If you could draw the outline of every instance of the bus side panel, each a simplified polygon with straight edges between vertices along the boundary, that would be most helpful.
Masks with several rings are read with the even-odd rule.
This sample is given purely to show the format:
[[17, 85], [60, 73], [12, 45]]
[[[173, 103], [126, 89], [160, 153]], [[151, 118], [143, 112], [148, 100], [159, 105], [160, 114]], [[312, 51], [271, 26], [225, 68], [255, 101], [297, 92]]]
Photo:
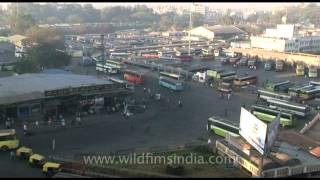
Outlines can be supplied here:
[[14, 149], [19, 147], [19, 140], [9, 140], [7, 141], [0, 141], [0, 149], [4, 146], [6, 146], [10, 149]]
[[[262, 113], [254, 111], [253, 110], [253, 114], [259, 119], [263, 121], [270, 122], [276, 118], [276, 116], [270, 115], [269, 115]], [[280, 118], [280, 124], [283, 126], [293, 126], [293, 120], [288, 119], [284, 118]]]
[[179, 86], [170, 84], [166, 82], [159, 80], [159, 85], [163, 86], [164, 87], [168, 88], [175, 91], [179, 91], [183, 90], [183, 86]]
[[142, 77], [138, 77], [127, 74], [124, 74], [124, 79], [130, 82], [137, 84], [142, 84], [144, 82], [144, 78]]
[[216, 128], [212, 128], [213, 132], [218, 135], [224, 137], [225, 137], [225, 132], [221, 130]]

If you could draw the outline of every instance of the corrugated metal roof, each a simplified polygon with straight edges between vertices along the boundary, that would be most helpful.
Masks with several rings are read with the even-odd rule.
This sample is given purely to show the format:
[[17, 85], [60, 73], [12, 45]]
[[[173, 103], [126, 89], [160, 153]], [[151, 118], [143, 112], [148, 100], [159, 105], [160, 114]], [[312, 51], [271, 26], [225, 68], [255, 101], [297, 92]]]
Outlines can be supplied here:
[[63, 89], [61, 88], [76, 87], [93, 85], [106, 84], [112, 84], [112, 82], [105, 80], [99, 79], [93, 76], [80, 75], [70, 74], [22, 74], [24, 75], [12, 76], [8, 77], [0, 78], [0, 104], [6, 104], [44, 98], [44, 92], [48, 90]]
[[213, 32], [214, 32], [215, 35], [230, 34], [239, 34], [244, 33], [246, 32], [232, 25], [223, 26], [221, 25], [216, 25], [214, 26], [204, 27]]

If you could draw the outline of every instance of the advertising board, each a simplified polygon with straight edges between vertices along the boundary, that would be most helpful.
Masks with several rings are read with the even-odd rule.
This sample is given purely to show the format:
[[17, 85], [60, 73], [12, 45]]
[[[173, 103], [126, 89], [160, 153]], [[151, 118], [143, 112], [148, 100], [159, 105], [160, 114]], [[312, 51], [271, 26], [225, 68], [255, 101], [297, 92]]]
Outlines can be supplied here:
[[239, 130], [240, 135], [252, 145], [259, 153], [264, 154], [266, 140], [268, 125], [263, 122], [257, 118], [252, 114], [244, 108], [242, 106], [241, 110], [240, 121], [240, 132]]

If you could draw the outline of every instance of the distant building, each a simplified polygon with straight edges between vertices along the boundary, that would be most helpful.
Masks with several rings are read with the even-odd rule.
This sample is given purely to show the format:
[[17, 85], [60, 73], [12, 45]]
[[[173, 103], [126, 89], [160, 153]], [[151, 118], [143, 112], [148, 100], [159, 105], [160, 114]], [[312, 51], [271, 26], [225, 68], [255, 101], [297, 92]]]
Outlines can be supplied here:
[[220, 38], [225, 39], [238, 37], [245, 36], [247, 33], [244, 31], [240, 29], [235, 26], [231, 25], [225, 26], [220, 25], [217, 25], [213, 26], [203, 26], [197, 27], [191, 30], [190, 32], [192, 36], [196, 36], [203, 37], [209, 40], [213, 40], [215, 38]]
[[203, 15], [206, 15], [207, 9], [206, 7], [200, 4], [193, 4], [192, 7], [191, 11], [194, 13], [199, 13]]
[[277, 29], [266, 29], [266, 33], [261, 36], [250, 36], [251, 43], [251, 47], [255, 48], [259, 48], [273, 51], [284, 52], [320, 52], [320, 35], [315, 32], [306, 31], [306, 30], [299, 31], [298, 26], [285, 24], [280, 24], [282, 25], [277, 25]]

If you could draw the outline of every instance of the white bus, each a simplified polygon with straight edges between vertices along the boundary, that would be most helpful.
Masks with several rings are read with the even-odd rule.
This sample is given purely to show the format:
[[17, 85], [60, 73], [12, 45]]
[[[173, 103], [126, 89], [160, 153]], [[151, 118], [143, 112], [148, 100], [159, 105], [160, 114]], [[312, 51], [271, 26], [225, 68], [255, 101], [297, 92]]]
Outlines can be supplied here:
[[130, 56], [130, 53], [118, 52], [113, 52], [110, 54], [110, 58], [112, 59], [127, 58]]

